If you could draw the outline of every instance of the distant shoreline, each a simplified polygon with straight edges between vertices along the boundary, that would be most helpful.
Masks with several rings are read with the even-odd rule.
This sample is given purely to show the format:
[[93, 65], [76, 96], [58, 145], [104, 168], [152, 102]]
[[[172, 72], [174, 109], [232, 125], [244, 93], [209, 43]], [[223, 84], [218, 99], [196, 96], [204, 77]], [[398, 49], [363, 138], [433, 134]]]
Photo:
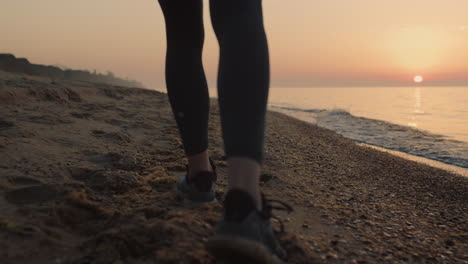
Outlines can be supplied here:
[[11, 54], [0, 54], [0, 69], [7, 72], [28, 74], [34, 76], [48, 77], [52, 80], [57, 80], [61, 79], [70, 80], [88, 81], [92, 82], [103, 83], [111, 85], [117, 85], [125, 87], [133, 87], [144, 88], [143, 84], [135, 80], [123, 79], [114, 75], [113, 73], [109, 72], [105, 74], [83, 70], [65, 69], [55, 66], [35, 64], [30, 63], [27, 58], [18, 58]]

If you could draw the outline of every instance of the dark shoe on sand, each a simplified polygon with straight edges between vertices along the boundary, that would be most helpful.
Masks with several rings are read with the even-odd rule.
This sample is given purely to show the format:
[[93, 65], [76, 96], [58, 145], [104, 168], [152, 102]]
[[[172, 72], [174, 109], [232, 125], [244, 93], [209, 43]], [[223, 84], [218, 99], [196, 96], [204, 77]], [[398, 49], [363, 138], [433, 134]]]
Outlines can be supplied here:
[[[285, 251], [280, 245], [274, 235], [271, 223], [272, 209], [284, 209], [292, 212], [291, 207], [279, 201], [266, 200], [262, 194], [262, 203], [263, 209], [260, 211], [257, 210], [253, 200], [249, 194], [240, 190], [230, 190], [226, 196], [224, 204], [224, 214], [222, 219], [218, 225], [215, 236], [208, 240], [206, 247], [215, 257], [228, 263], [259, 263], [257, 264], [283, 263], [282, 260], [286, 259], [287, 255]], [[273, 207], [270, 202], [278, 202], [284, 206], [284, 208]]]
[[210, 159], [210, 163], [212, 167], [213, 171], [203, 171], [199, 172], [191, 179], [188, 178], [189, 171], [187, 166], [186, 174], [180, 177], [178, 181], [176, 186], [177, 192], [185, 201], [193, 203], [215, 203], [217, 202], [213, 188], [213, 186], [216, 181], [217, 177], [216, 172], [216, 168], [211, 158]]

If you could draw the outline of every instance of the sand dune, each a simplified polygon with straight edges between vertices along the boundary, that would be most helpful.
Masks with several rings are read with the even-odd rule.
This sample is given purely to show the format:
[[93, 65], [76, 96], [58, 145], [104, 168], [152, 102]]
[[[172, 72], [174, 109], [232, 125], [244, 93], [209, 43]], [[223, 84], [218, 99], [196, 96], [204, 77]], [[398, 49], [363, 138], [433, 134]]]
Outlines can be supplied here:
[[[182, 148], [166, 95], [155, 91], [79, 81], [54, 80], [0, 71], [0, 255], [1, 263], [217, 263], [204, 249], [204, 242], [211, 235], [221, 212], [221, 205], [207, 205], [200, 208], [186, 208], [173, 191], [177, 176], [186, 169]], [[357, 145], [331, 131], [316, 127], [277, 113], [269, 112], [266, 142], [266, 159], [261, 186], [267, 195], [291, 204], [296, 210], [290, 215], [279, 214], [285, 223], [286, 233], [278, 233], [290, 256], [289, 263], [467, 263], [467, 246], [468, 179], [440, 170]], [[219, 169], [220, 178], [217, 187], [218, 199], [224, 195], [226, 165], [221, 147], [218, 109], [214, 101], [210, 118], [210, 151]]]

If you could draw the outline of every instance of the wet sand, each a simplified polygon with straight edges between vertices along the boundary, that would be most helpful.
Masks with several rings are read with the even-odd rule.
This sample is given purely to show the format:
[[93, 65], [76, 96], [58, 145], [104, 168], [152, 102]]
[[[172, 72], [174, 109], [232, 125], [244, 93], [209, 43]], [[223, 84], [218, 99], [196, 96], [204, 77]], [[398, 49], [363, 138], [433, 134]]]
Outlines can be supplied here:
[[[204, 250], [204, 242], [212, 235], [221, 211], [221, 205], [206, 205], [199, 208], [188, 208], [175, 196], [174, 185], [177, 177], [184, 172], [186, 162], [166, 94], [154, 91], [75, 81], [64, 81], [0, 72], [0, 258], [2, 263], [218, 263]], [[262, 189], [269, 197], [287, 202], [296, 210], [288, 215], [278, 212], [285, 225], [286, 233], [277, 233], [290, 256], [287, 263], [468, 263], [468, 178], [363, 146], [332, 132], [278, 113], [269, 112], [267, 117], [266, 156], [262, 179]], [[217, 197], [222, 200], [226, 183], [226, 164], [222, 150], [218, 109], [214, 101], [210, 117], [210, 152], [218, 167], [220, 177], [217, 187]]]

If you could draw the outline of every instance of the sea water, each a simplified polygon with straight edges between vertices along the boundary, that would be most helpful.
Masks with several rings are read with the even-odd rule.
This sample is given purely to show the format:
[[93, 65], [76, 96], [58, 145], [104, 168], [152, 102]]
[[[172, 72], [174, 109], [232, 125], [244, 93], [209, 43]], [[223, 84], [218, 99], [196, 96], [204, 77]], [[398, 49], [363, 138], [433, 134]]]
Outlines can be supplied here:
[[269, 98], [269, 110], [278, 111], [331, 130], [356, 141], [431, 159], [458, 166], [468, 168], [468, 87], [366, 87], [288, 88], [271, 88]]

